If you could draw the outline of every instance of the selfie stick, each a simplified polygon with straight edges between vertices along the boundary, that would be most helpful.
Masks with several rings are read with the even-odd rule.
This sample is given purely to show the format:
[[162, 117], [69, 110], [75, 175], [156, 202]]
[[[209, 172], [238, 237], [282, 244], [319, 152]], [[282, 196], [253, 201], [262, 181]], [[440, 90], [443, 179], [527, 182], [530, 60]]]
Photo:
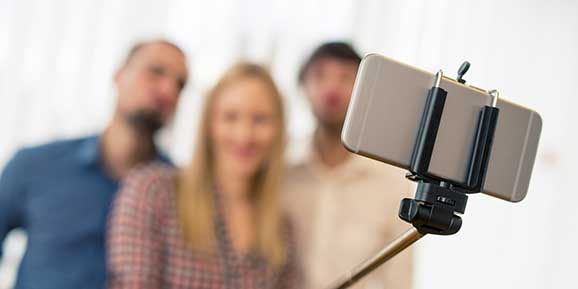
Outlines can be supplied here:
[[[490, 91], [493, 98], [492, 105], [483, 107], [480, 111], [467, 171], [465, 183], [439, 177], [428, 173], [429, 166], [438, 131], [443, 113], [447, 92], [439, 86], [444, 73], [440, 70], [435, 76], [433, 87], [429, 91], [426, 101], [411, 159], [410, 171], [405, 177], [418, 183], [414, 199], [405, 198], [401, 201], [399, 215], [401, 219], [414, 226], [385, 247], [373, 257], [362, 263], [339, 279], [329, 289], [340, 289], [347, 288], [392, 258], [427, 234], [444, 235], [451, 235], [458, 232], [462, 224], [462, 218], [456, 214], [464, 214], [467, 201], [467, 194], [482, 192], [484, 184], [499, 112], [496, 106], [498, 97], [497, 91]], [[465, 62], [458, 71], [458, 82], [465, 83], [462, 77], [469, 67], [469, 63]]]

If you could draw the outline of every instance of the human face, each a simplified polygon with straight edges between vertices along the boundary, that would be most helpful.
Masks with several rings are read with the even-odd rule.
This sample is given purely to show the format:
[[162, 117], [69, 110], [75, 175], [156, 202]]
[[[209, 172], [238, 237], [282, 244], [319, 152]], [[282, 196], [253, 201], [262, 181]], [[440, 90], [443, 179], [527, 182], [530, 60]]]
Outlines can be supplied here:
[[314, 114], [318, 122], [321, 126], [341, 130], [352, 92], [358, 66], [356, 62], [340, 60], [332, 58], [321, 58], [309, 67], [304, 79], [303, 85], [304, 91], [311, 104]]
[[144, 111], [153, 113], [158, 116], [161, 125], [166, 123], [174, 114], [180, 93], [184, 87], [187, 80], [187, 69], [185, 56], [179, 50], [172, 46], [164, 43], [151, 43], [144, 46], [135, 53], [126, 65], [121, 68], [117, 73], [115, 77], [115, 81], [118, 91], [118, 103], [117, 112], [124, 118], [130, 118], [133, 114]]
[[280, 122], [278, 118], [279, 113], [275, 105], [274, 96], [269, 88], [262, 80], [255, 78], [244, 78], [226, 86], [216, 98], [212, 108], [210, 120], [210, 135], [214, 160], [217, 173], [224, 173], [230, 176], [249, 178], [254, 177], [270, 156], [275, 140], [280, 132], [279, 126]]

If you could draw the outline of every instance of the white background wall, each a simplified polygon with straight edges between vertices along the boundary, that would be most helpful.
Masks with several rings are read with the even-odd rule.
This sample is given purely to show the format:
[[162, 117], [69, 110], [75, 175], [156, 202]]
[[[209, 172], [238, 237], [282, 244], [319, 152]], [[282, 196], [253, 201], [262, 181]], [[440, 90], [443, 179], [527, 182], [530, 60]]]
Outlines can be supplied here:
[[[311, 133], [312, 120], [305, 102], [296, 85], [296, 74], [300, 62], [320, 40], [349, 39], [364, 53], [377, 52], [431, 71], [441, 68], [452, 76], [461, 62], [467, 59], [473, 64], [466, 78], [471, 84], [486, 88], [499, 88], [503, 97], [538, 110], [544, 119], [543, 134], [529, 194], [524, 203], [512, 204], [480, 195], [470, 199], [463, 229], [456, 236], [444, 237], [428, 236], [418, 244], [416, 288], [568, 288], [576, 286], [573, 282], [578, 254], [578, 209], [574, 208], [578, 198], [573, 180], [576, 176], [578, 162], [575, 108], [578, 103], [578, 1], [566, 0], [485, 1], [319, 0], [213, 0], [209, 1], [187, 0], [154, 1], [150, 0], [101, 0], [97, 1], [63, 0], [0, 0], [0, 168], [18, 147], [97, 131], [105, 125], [114, 103], [114, 89], [111, 83], [112, 74], [130, 44], [137, 39], [161, 36], [173, 39], [189, 53], [193, 80], [183, 96], [178, 115], [171, 130], [162, 138], [166, 148], [178, 162], [187, 161], [195, 133], [196, 117], [202, 94], [228, 65], [242, 57], [268, 64], [285, 95], [289, 109], [290, 132], [296, 147]], [[0, 273], [0, 288], [9, 288], [24, 242], [23, 234], [13, 234], [6, 245], [6, 253]]]

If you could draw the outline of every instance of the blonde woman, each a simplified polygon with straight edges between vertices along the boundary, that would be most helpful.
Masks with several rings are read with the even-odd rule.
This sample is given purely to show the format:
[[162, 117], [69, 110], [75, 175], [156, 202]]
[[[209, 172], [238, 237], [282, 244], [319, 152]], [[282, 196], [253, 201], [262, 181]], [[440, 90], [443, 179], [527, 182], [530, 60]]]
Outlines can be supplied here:
[[298, 288], [299, 273], [290, 223], [280, 211], [277, 194], [283, 166], [282, 157], [285, 138], [285, 127], [281, 97], [269, 73], [260, 66], [246, 63], [236, 65], [227, 72], [208, 95], [202, 117], [199, 136], [192, 162], [186, 168], [179, 170], [160, 165], [148, 166], [135, 171], [125, 181], [112, 210], [108, 237], [109, 263], [109, 288], [186, 288], [205, 289], [214, 288], [237, 289]]

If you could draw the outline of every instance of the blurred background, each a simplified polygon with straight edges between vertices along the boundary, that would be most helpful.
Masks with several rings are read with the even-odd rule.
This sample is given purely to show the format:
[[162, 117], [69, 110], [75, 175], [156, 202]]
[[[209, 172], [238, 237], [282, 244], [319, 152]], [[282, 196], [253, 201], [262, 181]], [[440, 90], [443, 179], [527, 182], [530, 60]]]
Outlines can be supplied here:
[[[181, 100], [176, 119], [162, 137], [163, 146], [179, 164], [188, 161], [196, 133], [197, 113], [204, 93], [228, 66], [240, 59], [249, 59], [269, 66], [287, 101], [291, 144], [290, 156], [299, 149], [312, 131], [313, 121], [306, 102], [297, 85], [297, 73], [300, 63], [315, 46], [326, 40], [350, 40], [363, 55], [374, 51], [429, 71], [443, 70], [453, 78], [461, 62], [468, 59], [473, 65], [466, 77], [470, 84], [487, 89], [498, 88], [502, 97], [535, 109], [542, 115], [544, 122], [541, 142], [529, 194], [524, 202], [513, 204], [481, 195], [471, 197], [460, 234], [448, 237], [428, 236], [417, 244], [415, 288], [567, 288], [572, 286], [578, 255], [578, 195], [572, 181], [576, 176], [578, 160], [575, 108], [578, 101], [578, 1], [566, 0], [483, 1], [323, 0], [161, 0], [0, 0], [0, 168], [20, 146], [38, 144], [58, 138], [85, 135], [99, 131], [105, 126], [111, 114], [115, 98], [112, 75], [130, 46], [137, 40], [165, 37], [176, 42], [188, 53], [192, 79]], [[0, 262], [0, 289], [10, 288], [25, 244], [25, 235], [17, 231], [4, 243], [6, 255]]]

